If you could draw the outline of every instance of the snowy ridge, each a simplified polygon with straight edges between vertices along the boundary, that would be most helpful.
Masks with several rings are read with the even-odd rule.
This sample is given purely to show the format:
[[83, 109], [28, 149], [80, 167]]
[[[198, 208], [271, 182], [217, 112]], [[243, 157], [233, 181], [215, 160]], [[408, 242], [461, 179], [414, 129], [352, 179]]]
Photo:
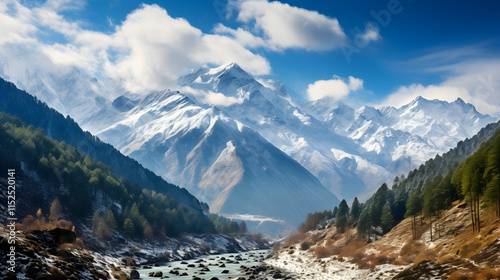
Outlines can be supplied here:
[[311, 174], [294, 160], [278, 149], [250, 128], [232, 119], [217, 108], [198, 105], [185, 95], [178, 92], [161, 91], [152, 93], [136, 101], [137, 106], [130, 110], [115, 115], [120, 121], [101, 131], [97, 135], [114, 145], [127, 155], [135, 158], [149, 168], [169, 181], [186, 188], [200, 199], [209, 203], [212, 211], [225, 214], [245, 214], [258, 215], [286, 221], [281, 230], [285, 229], [289, 226], [297, 227], [309, 212], [327, 210], [339, 200], [331, 193]]
[[357, 109], [328, 98], [304, 103], [295, 100], [280, 81], [255, 79], [233, 62], [216, 68], [204, 67], [180, 79], [180, 85], [200, 91], [217, 93], [241, 101], [225, 106], [214, 106], [204, 103], [203, 98], [190, 91], [176, 92], [167, 90], [138, 95], [126, 93], [120, 96], [111, 82], [92, 79], [82, 72], [75, 69], [65, 78], [56, 78], [35, 72], [15, 77], [26, 89], [62, 112], [70, 114], [85, 128], [171, 182], [187, 189], [200, 199], [209, 203], [212, 211], [235, 216], [261, 216], [270, 220], [282, 220], [295, 228], [308, 212], [330, 209], [339, 201], [335, 196], [351, 200], [355, 195], [365, 200], [383, 183], [418, 166], [438, 153], [445, 152], [459, 141], [470, 137], [495, 118], [478, 113], [473, 106], [462, 101], [449, 102], [419, 98], [400, 108], [388, 107], [376, 108], [367, 106]]
[[[320, 180], [322, 184], [338, 197], [350, 199], [367, 189], [375, 189], [382, 182], [390, 178], [391, 174], [382, 167], [367, 160], [363, 154], [365, 149], [346, 137], [328, 129], [322, 122], [302, 109], [299, 102], [294, 99], [280, 82], [274, 81], [257, 81], [241, 69], [237, 64], [232, 63], [227, 65], [212, 69], [204, 67], [192, 74], [181, 79], [182, 85], [201, 90], [218, 92], [228, 96], [236, 96], [243, 98], [243, 102], [220, 108], [234, 119], [246, 125], [256, 131], [274, 145], [296, 160]], [[335, 151], [342, 151], [343, 157], [339, 157]], [[370, 177], [378, 180], [363, 180]]]

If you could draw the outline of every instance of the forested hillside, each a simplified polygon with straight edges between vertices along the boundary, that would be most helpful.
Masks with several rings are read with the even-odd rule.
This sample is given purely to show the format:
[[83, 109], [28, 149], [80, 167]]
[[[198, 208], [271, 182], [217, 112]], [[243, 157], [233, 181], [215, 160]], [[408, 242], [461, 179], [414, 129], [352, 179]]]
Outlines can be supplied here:
[[46, 136], [43, 129], [27, 125], [18, 119], [4, 113], [0, 113], [0, 170], [16, 169], [19, 184], [17, 201], [20, 217], [25, 217], [25, 227], [35, 222], [33, 215], [37, 214], [37, 223], [40, 224], [41, 218], [50, 212], [50, 220], [55, 224], [61, 216], [77, 225], [90, 228], [100, 238], [109, 239], [115, 231], [132, 238], [144, 238], [176, 236], [186, 233], [214, 233], [221, 229], [226, 233], [240, 232], [239, 225], [225, 218], [215, 216], [211, 219], [200, 212], [185, 207], [172, 197], [154, 191], [143, 189], [138, 185], [114, 174], [110, 167], [99, 161], [94, 160], [90, 155], [84, 156], [77, 149], [63, 141], [57, 142]]
[[0, 78], [0, 110], [17, 117], [28, 124], [44, 129], [46, 134], [51, 138], [58, 141], [63, 141], [79, 149], [83, 155], [90, 155], [94, 158], [110, 166], [117, 175], [125, 178], [132, 183], [137, 183], [143, 188], [164, 194], [171, 198], [174, 198], [185, 206], [199, 212], [207, 209], [206, 205], [202, 205], [196, 198], [187, 191], [165, 181], [163, 179], [144, 167], [136, 161], [122, 154], [111, 145], [101, 142], [99, 139], [88, 132], [84, 132], [69, 116], [65, 117], [36, 98], [29, 94], [19, 89], [13, 84]]
[[[1, 156], [0, 169], [15, 168], [18, 172], [27, 171], [35, 171], [38, 177], [47, 183], [57, 186], [56, 194], [63, 207], [71, 220], [84, 220], [93, 214], [93, 210], [102, 206], [97, 203], [102, 202], [110, 211], [108, 220], [116, 220], [118, 223], [108, 222], [109, 226], [122, 230], [127, 223], [129, 228], [125, 227], [128, 234], [142, 237], [145, 228], [153, 226], [153, 233], [158, 236], [163, 235], [173, 236], [186, 232], [199, 233], [216, 231], [208, 218], [201, 213], [184, 208], [178, 201], [163, 194], [143, 189], [137, 184], [132, 184], [127, 180], [119, 177], [113, 173], [110, 167], [99, 161], [95, 161], [88, 155], [84, 157], [77, 149], [64, 142], [56, 142], [46, 136], [44, 130], [23, 124], [19, 119], [0, 113], [0, 152]], [[52, 200], [47, 201], [39, 200], [38, 207], [45, 209]], [[23, 202], [21, 193], [18, 201]], [[28, 189], [37, 186], [24, 186]], [[132, 220], [132, 225], [126, 220]], [[120, 205], [115, 205], [116, 200]]]
[[493, 206], [498, 216], [500, 165], [499, 161], [500, 121], [487, 126], [471, 139], [467, 139], [458, 143], [457, 147], [442, 155], [438, 155], [410, 173], [406, 176], [396, 177], [391, 188], [384, 183], [372, 197], [361, 205], [356, 198], [350, 208], [344, 200], [332, 211], [310, 214], [301, 227], [302, 232], [316, 228], [327, 220], [336, 217], [335, 224], [342, 232], [347, 227], [356, 227], [360, 235], [369, 236], [377, 228], [382, 230], [379, 234], [389, 231], [406, 217], [414, 217], [413, 229], [416, 233], [417, 221], [416, 217], [421, 214], [432, 221], [433, 217], [450, 207], [452, 202], [458, 199], [465, 199], [471, 208], [471, 212], [475, 213], [473, 222], [476, 230], [480, 230], [479, 218], [479, 209]]

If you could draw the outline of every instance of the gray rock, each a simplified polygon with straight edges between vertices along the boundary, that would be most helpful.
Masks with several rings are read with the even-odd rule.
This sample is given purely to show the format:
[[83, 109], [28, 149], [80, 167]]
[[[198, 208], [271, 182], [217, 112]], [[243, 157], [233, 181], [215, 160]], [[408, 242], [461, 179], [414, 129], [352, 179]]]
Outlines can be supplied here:
[[140, 279], [140, 273], [136, 270], [132, 270], [130, 274], [130, 279]]

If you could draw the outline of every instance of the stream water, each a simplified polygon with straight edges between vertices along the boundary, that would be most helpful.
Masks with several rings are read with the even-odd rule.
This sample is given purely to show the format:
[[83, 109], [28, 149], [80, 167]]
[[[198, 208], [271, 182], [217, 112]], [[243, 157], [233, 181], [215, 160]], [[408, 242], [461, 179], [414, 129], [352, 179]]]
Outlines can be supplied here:
[[213, 277], [216, 277], [221, 280], [228, 279], [233, 279], [246, 274], [241, 270], [241, 266], [245, 266], [248, 267], [260, 265], [269, 253], [269, 250], [258, 250], [239, 253], [232, 253], [216, 255], [204, 256], [189, 260], [164, 263], [159, 266], [148, 269], [142, 269], [138, 270], [142, 279], [159, 279], [159, 277], [150, 277], [148, 276], [150, 272], [161, 272], [163, 276], [168, 276], [168, 279], [176, 280], [179, 279], [191, 279], [196, 276], [202, 279], [208, 280]]

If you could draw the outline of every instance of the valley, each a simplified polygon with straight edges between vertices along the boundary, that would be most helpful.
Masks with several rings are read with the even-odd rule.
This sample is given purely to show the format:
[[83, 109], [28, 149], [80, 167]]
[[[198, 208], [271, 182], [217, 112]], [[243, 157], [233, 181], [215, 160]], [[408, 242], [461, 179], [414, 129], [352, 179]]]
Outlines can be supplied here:
[[0, 237], [0, 279], [45, 280], [130, 280], [134, 279], [251, 280], [500, 280], [500, 36], [500, 1], [367, 1], [196, 0], [180, 1], [0, 0]]

